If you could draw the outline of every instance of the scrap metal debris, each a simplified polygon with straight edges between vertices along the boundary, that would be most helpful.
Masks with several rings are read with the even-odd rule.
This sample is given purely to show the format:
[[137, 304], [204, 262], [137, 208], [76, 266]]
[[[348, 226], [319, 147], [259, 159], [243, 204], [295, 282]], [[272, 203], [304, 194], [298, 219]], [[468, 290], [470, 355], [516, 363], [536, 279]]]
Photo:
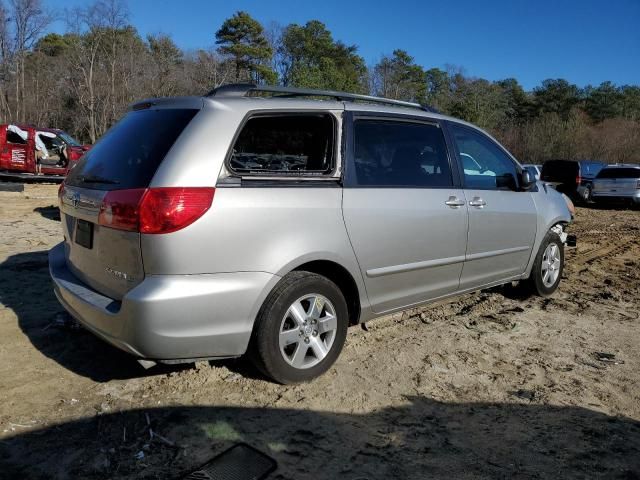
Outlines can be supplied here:
[[599, 361], [604, 363], [608, 363], [616, 365], [625, 364], [624, 360], [617, 359], [615, 358], [615, 354], [603, 352], [594, 352], [594, 357]]

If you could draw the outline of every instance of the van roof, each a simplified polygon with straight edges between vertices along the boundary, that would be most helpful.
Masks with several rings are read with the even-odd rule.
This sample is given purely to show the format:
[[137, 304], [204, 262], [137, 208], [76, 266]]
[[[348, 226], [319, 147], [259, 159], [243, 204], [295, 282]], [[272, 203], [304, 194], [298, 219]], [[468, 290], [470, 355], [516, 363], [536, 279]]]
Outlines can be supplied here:
[[491, 134], [473, 124], [457, 118], [442, 114], [434, 108], [417, 103], [338, 91], [249, 84], [227, 84], [214, 89], [204, 96], [156, 98], [142, 100], [130, 106], [130, 111], [148, 108], [214, 108], [231, 109], [248, 112], [258, 110], [335, 110], [358, 111], [409, 116], [452, 121], [480, 131], [496, 141]]
[[246, 106], [247, 110], [260, 109], [316, 109], [358, 111], [365, 111], [382, 113], [399, 114], [449, 120], [465, 124], [477, 129], [478, 127], [462, 120], [442, 114], [436, 109], [432, 107], [413, 102], [339, 91], [251, 84], [241, 84], [226, 84], [212, 90], [203, 98], [210, 101], [226, 105], [232, 104], [236, 107]]
[[130, 105], [129, 110], [139, 110], [149, 108], [174, 108], [178, 107], [191, 108], [204, 108], [208, 105], [244, 107], [248, 110], [263, 109], [267, 110], [281, 108], [365, 111], [411, 115], [450, 120], [469, 125], [477, 129], [478, 127], [462, 120], [442, 114], [435, 108], [417, 103], [381, 97], [337, 91], [239, 83], [237, 84], [227, 84], [214, 89], [204, 96], [151, 98], [140, 101]]

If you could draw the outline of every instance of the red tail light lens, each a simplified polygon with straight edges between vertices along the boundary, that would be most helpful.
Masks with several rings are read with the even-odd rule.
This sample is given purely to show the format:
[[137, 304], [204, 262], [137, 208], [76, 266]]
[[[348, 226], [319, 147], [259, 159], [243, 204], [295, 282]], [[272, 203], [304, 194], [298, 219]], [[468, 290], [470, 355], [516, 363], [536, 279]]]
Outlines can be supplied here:
[[161, 188], [119, 190], [108, 192], [103, 200], [98, 221], [100, 225], [121, 230], [134, 231], [147, 234], [159, 234], [175, 232], [193, 223], [205, 213], [211, 206], [215, 189], [206, 187], [167, 187]]
[[140, 233], [151, 234], [170, 233], [181, 229], [191, 224], [203, 215], [211, 206], [215, 190], [214, 188], [156, 188], [148, 189], [142, 201], [139, 214], [140, 222]]
[[582, 179], [580, 175], [579, 174], [576, 178], [576, 185], [581, 185]]
[[130, 189], [126, 190], [117, 190], [108, 192], [104, 198], [101, 207], [98, 220], [99, 224], [104, 226], [121, 230], [132, 231], [138, 231], [139, 225], [139, 204], [147, 189]]

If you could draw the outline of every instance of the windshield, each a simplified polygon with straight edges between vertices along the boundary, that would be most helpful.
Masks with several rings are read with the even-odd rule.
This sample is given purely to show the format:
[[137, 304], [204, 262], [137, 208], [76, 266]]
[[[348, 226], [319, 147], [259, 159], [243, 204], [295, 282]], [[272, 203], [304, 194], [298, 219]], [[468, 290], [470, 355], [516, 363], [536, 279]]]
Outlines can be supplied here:
[[58, 136], [67, 144], [73, 146], [81, 146], [82, 144], [74, 138], [65, 132], [60, 131], [59, 133], [58, 131]]

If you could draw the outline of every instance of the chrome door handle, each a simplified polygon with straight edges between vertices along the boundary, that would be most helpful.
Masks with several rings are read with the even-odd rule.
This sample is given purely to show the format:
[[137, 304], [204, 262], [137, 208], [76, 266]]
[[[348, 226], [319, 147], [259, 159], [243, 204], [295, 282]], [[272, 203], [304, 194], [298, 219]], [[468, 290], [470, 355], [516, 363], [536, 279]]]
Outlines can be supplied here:
[[459, 199], [455, 196], [449, 196], [448, 200], [444, 203], [452, 208], [457, 208], [465, 205], [465, 201]]
[[486, 203], [482, 198], [478, 197], [474, 197], [470, 202], [469, 200], [469, 205], [472, 206], [480, 208], [484, 207], [486, 204]]

